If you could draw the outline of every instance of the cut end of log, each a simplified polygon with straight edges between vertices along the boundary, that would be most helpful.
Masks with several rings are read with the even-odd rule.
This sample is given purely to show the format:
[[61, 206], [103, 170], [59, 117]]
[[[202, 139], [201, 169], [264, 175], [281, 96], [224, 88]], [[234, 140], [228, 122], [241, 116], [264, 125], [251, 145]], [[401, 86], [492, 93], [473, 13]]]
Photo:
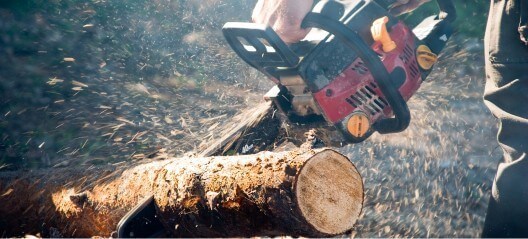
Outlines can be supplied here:
[[296, 198], [299, 209], [307, 222], [313, 226], [316, 230], [329, 235], [337, 235], [351, 230], [359, 217], [363, 206], [363, 183], [360, 175], [353, 163], [348, 160], [348, 158], [332, 150], [324, 150], [307, 161], [299, 173], [296, 183]]

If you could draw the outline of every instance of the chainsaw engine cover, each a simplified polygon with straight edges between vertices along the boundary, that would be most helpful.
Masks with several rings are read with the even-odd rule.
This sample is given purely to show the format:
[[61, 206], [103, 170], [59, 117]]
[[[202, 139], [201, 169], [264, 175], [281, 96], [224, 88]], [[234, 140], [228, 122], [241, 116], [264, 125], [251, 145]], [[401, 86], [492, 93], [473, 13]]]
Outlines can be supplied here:
[[[377, 120], [381, 118], [387, 118], [392, 116], [392, 109], [369, 70], [355, 52], [334, 36], [329, 36], [321, 42], [299, 63], [299, 73], [306, 83], [326, 120], [334, 125], [352, 141], [362, 141], [371, 134]], [[420, 86], [424, 72], [418, 66], [415, 55], [415, 50], [421, 43], [407, 26], [388, 14], [386, 10], [373, 1], [354, 1], [354, 4], [348, 6], [352, 9], [341, 20], [347, 27], [358, 33], [361, 38], [376, 52], [391, 77], [392, 85], [397, 88], [405, 100], [409, 99]], [[385, 52], [381, 49], [381, 45], [373, 40], [370, 28], [374, 21], [385, 16], [390, 17], [387, 25], [392, 39], [396, 42], [397, 48], [390, 52]], [[362, 124], [370, 129], [363, 133], [354, 135], [349, 130], [348, 123], [356, 111], [365, 114], [369, 125]]]

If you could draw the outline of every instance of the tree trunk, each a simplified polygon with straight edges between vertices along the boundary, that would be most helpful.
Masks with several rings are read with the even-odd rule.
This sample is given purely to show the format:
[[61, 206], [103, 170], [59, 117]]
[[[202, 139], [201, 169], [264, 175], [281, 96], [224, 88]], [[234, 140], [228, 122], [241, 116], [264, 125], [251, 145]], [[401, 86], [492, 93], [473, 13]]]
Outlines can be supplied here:
[[332, 150], [331, 149], [294, 151], [277, 153], [265, 152], [253, 155], [199, 158], [180, 158], [131, 166], [107, 166], [84, 169], [54, 169], [34, 171], [1, 173], [0, 178], [0, 232], [1, 237], [40, 233], [44, 236], [88, 237], [93, 236], [110, 236], [121, 218], [142, 199], [153, 195], [157, 212], [166, 230], [176, 237], [276, 236], [280, 235], [303, 236], [326, 236], [340, 234], [351, 230], [361, 212], [363, 201], [363, 187], [362, 180], [354, 165], [344, 156]]

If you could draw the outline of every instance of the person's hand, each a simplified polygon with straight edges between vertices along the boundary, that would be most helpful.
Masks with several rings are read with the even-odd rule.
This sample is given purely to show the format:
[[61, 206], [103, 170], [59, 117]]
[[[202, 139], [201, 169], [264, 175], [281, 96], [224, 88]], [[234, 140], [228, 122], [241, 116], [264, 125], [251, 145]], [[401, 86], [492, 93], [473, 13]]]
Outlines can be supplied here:
[[429, 1], [430, 0], [396, 0], [390, 7], [389, 12], [394, 15], [398, 16], [412, 11], [419, 7], [421, 5]]
[[265, 24], [273, 28], [284, 42], [289, 43], [294, 43], [303, 39], [308, 33], [310, 29], [302, 29], [301, 26], [302, 21], [306, 15], [310, 12], [313, 4], [313, 0], [259, 0], [253, 11], [252, 20], [256, 23]]

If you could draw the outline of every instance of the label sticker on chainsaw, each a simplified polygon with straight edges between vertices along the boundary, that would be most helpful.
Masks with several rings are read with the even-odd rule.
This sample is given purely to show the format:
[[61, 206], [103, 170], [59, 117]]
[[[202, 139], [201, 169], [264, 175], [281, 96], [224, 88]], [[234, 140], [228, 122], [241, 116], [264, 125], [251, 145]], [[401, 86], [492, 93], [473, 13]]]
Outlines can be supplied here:
[[354, 112], [348, 120], [347, 125], [347, 129], [350, 134], [355, 137], [360, 138], [366, 135], [370, 128], [370, 123], [368, 117], [364, 112], [358, 111], [359, 112]]
[[433, 53], [430, 49], [430, 48], [425, 45], [421, 45], [417, 47], [416, 53], [417, 61], [420, 67], [424, 70], [430, 70], [437, 60], [437, 55]]

